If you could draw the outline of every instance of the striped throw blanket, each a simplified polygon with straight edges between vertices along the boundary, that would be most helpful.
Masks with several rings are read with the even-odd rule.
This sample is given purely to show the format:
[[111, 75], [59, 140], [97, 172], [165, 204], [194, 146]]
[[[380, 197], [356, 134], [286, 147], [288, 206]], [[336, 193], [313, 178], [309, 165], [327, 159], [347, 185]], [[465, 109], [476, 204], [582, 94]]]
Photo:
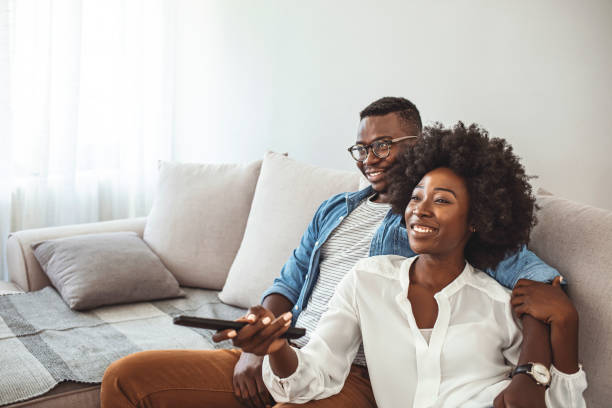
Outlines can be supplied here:
[[176, 326], [172, 322], [172, 316], [180, 314], [227, 319], [236, 319], [245, 311], [219, 302], [216, 291], [183, 288], [188, 296], [183, 298], [97, 308], [86, 312], [71, 311], [53, 288], [48, 287], [35, 292], [0, 296], [0, 406], [29, 399], [45, 393], [61, 382], [100, 383], [106, 367], [117, 359], [139, 351], [155, 349], [210, 349], [231, 347], [229, 343], [214, 344], [211, 339], [213, 331]]

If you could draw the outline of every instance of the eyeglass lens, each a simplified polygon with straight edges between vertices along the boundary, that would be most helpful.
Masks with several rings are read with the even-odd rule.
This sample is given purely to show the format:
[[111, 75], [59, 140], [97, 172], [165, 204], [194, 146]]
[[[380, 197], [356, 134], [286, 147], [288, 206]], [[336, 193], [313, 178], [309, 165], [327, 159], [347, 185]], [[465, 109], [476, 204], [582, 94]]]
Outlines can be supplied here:
[[356, 146], [350, 150], [355, 160], [360, 161], [365, 161], [367, 157], [370, 147], [375, 156], [379, 158], [386, 158], [389, 153], [389, 143], [383, 142], [376, 142], [369, 146]]

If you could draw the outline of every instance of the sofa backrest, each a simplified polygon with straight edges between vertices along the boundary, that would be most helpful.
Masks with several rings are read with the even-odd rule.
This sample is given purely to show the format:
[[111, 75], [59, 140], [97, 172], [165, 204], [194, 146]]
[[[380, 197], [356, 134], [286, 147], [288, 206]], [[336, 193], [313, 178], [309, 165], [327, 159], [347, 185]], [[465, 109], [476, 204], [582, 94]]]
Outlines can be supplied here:
[[600, 407], [609, 406], [612, 399], [612, 388], [610, 384], [612, 373], [612, 304], [610, 298], [612, 291], [612, 212], [549, 195], [537, 195], [537, 204], [540, 208], [537, 212], [538, 222], [531, 235], [530, 248], [544, 261], [558, 270], [569, 283], [568, 292], [579, 313], [580, 336], [579, 340], [580, 358], [586, 372], [589, 385], [585, 395], [588, 406]]
[[299, 245], [301, 238], [317, 209], [323, 202], [332, 196], [340, 193], [358, 190], [360, 174], [355, 170], [347, 171], [324, 168], [300, 162], [276, 153], [268, 153], [264, 158], [243, 238], [222, 291], [219, 296], [223, 302], [245, 308], [259, 303], [262, 295], [272, 284], [274, 279], [279, 276], [281, 269], [294, 249]]

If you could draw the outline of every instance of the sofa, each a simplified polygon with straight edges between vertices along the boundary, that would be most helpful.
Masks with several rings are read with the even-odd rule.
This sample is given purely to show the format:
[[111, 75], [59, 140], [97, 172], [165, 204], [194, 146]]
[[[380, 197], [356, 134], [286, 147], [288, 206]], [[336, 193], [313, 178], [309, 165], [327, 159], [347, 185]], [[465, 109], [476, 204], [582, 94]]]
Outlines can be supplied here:
[[[163, 343], [139, 341], [137, 351], [153, 348], [160, 344], [165, 348], [208, 347], [211, 334], [201, 330], [171, 326], [172, 311], [185, 311], [227, 318], [239, 315], [250, 305], [259, 303], [261, 294], [268, 287], [299, 240], [318, 205], [331, 195], [364, 187], [364, 181], [357, 172], [334, 170], [299, 162], [282, 154], [267, 152], [263, 159], [248, 164], [191, 164], [161, 163], [157, 194], [149, 217], [21, 231], [10, 234], [6, 256], [11, 281], [0, 284], [1, 305], [23, 305], [44, 315], [47, 309], [60, 310], [48, 302], [62, 302], [63, 289], [49, 272], [43, 269], [35, 251], [40, 243], [109, 233], [132, 232], [142, 239], [174, 277], [184, 292], [182, 297], [167, 300], [146, 299], [136, 302], [117, 301], [84, 310], [74, 310], [64, 305], [58, 315], [84, 322], [92, 316], [115, 316], [113, 321], [60, 329], [44, 326], [21, 336], [10, 328], [21, 324], [18, 318], [11, 318], [5, 310], [6, 330], [0, 325], [0, 341], [11, 341], [32, 351], [25, 338], [34, 334], [52, 337], [60, 331], [77, 343], [89, 331], [109, 324], [129, 337], [144, 327], [163, 327]], [[612, 372], [612, 302], [608, 296], [612, 288], [612, 212], [564, 199], [542, 190], [537, 193], [538, 223], [531, 235], [530, 249], [559, 271], [569, 283], [568, 293], [580, 313], [580, 355], [589, 383], [586, 396], [588, 406], [605, 407], [612, 401], [612, 389], [608, 386]], [[24, 374], [17, 370], [10, 373], [0, 367], [0, 405], [11, 407], [98, 407], [101, 365], [86, 381], [68, 380], [51, 367], [43, 367], [55, 379], [31, 394], [20, 393], [20, 382], [10, 378]], [[2, 400], [2, 392], [11, 393], [13, 401]], [[119, 271], [127, 276], [131, 271]], [[122, 275], [112, 275], [120, 281]]]

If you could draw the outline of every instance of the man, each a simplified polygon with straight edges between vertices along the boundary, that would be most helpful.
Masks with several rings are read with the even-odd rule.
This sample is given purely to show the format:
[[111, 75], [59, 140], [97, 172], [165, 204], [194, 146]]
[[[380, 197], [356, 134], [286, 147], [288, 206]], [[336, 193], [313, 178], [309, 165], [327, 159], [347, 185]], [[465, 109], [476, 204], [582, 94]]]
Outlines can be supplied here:
[[[406, 230], [400, 215], [392, 214], [388, 202], [389, 184], [387, 175], [401, 153], [416, 142], [421, 133], [422, 125], [418, 110], [411, 102], [403, 98], [386, 97], [373, 102], [361, 112], [357, 140], [348, 150], [371, 186], [359, 192], [340, 194], [325, 201], [316, 212], [298, 247], [283, 267], [280, 276], [263, 296], [262, 305], [278, 316], [283, 316], [312, 333], [338, 282], [357, 260], [369, 256], [395, 254], [409, 257], [414, 255], [409, 246]], [[234, 350], [211, 351], [159, 352], [140, 353], [125, 358], [109, 367], [102, 382], [102, 407], [168, 406], [239, 406], [238, 401], [247, 406], [260, 407], [273, 404], [261, 377], [262, 357]], [[304, 404], [313, 407], [376, 407], [361, 349], [342, 390], [338, 395]], [[487, 271], [505, 286], [512, 288], [520, 277], [549, 282], [558, 274], [529, 251], [524, 250], [503, 262], [495, 271]], [[544, 388], [526, 375], [516, 375], [507, 389], [495, 400], [495, 406], [544, 406]], [[526, 316], [523, 321], [525, 342], [519, 363], [535, 362], [550, 366], [550, 351], [547, 327]], [[301, 347], [308, 342], [308, 335], [294, 342]]]

